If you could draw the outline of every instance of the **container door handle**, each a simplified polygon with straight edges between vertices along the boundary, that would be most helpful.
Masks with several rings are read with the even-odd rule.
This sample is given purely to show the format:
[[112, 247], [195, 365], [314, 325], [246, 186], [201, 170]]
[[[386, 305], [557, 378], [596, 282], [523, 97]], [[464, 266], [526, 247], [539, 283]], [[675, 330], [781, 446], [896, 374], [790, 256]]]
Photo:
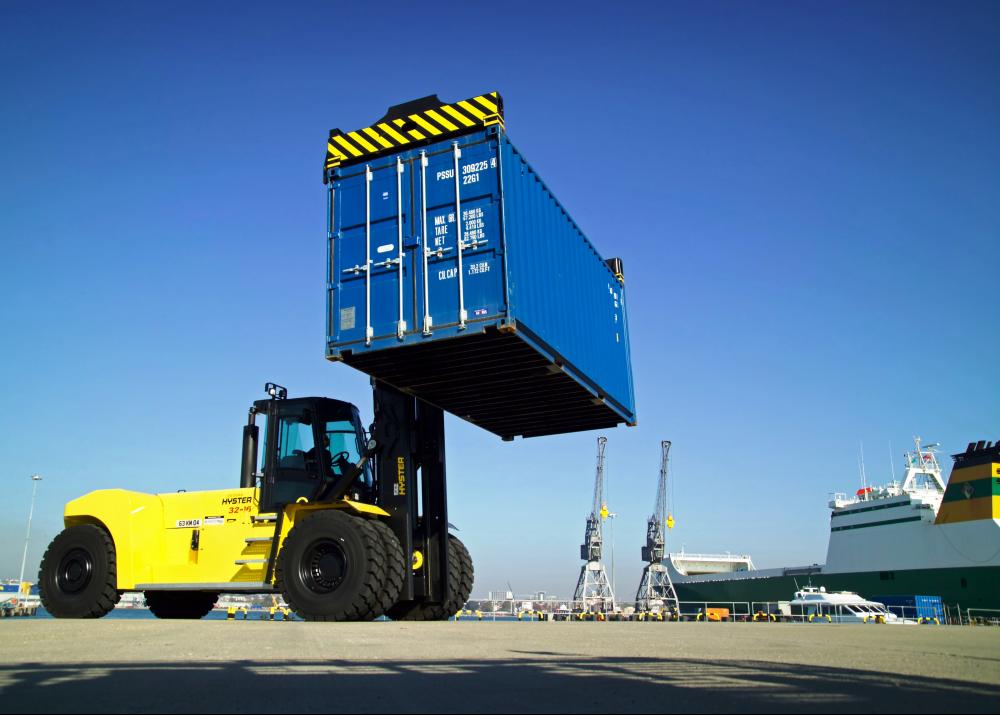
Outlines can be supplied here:
[[454, 168], [455, 190], [455, 202], [456, 212], [455, 216], [456, 228], [457, 262], [457, 272], [459, 296], [459, 330], [465, 330], [466, 326], [467, 314], [464, 303], [463, 264], [462, 221], [460, 191], [459, 159], [462, 154], [458, 142], [454, 142]]
[[427, 229], [426, 170], [428, 163], [425, 151], [420, 151], [421, 179], [421, 212], [422, 230], [421, 241], [423, 272], [423, 297], [424, 311], [422, 331], [424, 335], [431, 335], [432, 319], [429, 308], [429, 286], [427, 258], [430, 252], [428, 244]]
[[366, 216], [365, 222], [366, 257], [365, 264], [365, 296], [366, 306], [365, 310], [366, 318], [365, 344], [370, 346], [373, 335], [373, 331], [371, 319], [371, 184], [373, 177], [370, 166], [366, 164], [365, 175]]
[[404, 289], [403, 285], [404, 269], [403, 226], [402, 201], [402, 177], [404, 166], [401, 159], [397, 156], [397, 217], [398, 239], [398, 309], [397, 338], [403, 341], [407, 326], [404, 318]]

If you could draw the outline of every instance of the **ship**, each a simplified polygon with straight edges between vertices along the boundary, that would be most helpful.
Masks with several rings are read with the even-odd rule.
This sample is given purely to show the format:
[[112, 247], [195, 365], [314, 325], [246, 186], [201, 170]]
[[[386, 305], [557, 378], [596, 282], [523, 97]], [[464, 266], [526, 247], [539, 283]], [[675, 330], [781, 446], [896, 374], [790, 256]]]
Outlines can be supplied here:
[[758, 604], [787, 601], [805, 586], [860, 593], [872, 598], [923, 595], [939, 596], [946, 605], [963, 609], [1000, 609], [1000, 443], [972, 442], [963, 453], [952, 455], [953, 467], [947, 483], [942, 479], [938, 444], [924, 445], [915, 437], [915, 449], [905, 454], [905, 477], [881, 487], [864, 485], [853, 494], [835, 493], [830, 500], [830, 534], [825, 564], [758, 570], [749, 554], [668, 553], [665, 563], [681, 602], [717, 604], [737, 603]]
[[15, 579], [8, 579], [0, 583], [0, 617], [23, 616], [35, 616], [40, 606], [40, 601], [37, 584], [33, 584]]

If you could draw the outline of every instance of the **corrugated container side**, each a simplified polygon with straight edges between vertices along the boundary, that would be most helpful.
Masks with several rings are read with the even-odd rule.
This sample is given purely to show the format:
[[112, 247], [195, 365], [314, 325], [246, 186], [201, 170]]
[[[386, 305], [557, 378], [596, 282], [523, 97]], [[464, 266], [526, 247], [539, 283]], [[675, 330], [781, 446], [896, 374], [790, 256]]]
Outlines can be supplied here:
[[519, 326], [544, 339], [578, 376], [623, 410], [635, 413], [624, 287], [616, 278], [601, 256], [538, 175], [505, 135], [502, 147], [504, 194], [504, 213], [511, 313]]

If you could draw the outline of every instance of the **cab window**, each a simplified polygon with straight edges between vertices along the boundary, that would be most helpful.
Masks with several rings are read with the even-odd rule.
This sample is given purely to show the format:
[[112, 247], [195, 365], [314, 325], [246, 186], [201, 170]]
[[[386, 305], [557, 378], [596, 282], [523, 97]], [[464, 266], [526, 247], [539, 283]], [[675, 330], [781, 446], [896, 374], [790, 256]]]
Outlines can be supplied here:
[[[346, 466], [338, 456], [345, 459], [352, 466], [361, 461], [363, 442], [363, 436], [354, 422], [349, 420], [326, 421], [325, 433], [328, 444], [328, 450], [332, 459], [334, 476], [342, 476], [341, 467]], [[358, 481], [370, 487], [372, 483], [372, 477], [370, 468], [367, 464], [363, 473], [358, 477]]]
[[274, 505], [293, 503], [301, 497], [312, 498], [317, 488], [316, 457], [312, 427], [307, 414], [282, 416], [278, 421], [277, 430], [276, 480], [269, 502]]
[[333, 421], [326, 423], [326, 434], [329, 441], [329, 452], [334, 456], [342, 452], [346, 452], [348, 461], [356, 464], [360, 459], [359, 447], [355, 428], [352, 422], [346, 421]]
[[312, 427], [293, 418], [283, 418], [280, 422], [279, 447], [279, 467], [285, 469], [306, 470], [306, 457], [314, 447]]

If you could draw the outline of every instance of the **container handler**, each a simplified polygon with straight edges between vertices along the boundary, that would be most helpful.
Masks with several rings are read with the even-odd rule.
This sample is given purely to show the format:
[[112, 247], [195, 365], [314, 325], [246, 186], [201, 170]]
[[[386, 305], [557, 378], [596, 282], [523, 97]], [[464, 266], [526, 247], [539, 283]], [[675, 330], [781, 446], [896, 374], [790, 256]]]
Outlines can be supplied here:
[[[445, 620], [463, 606], [472, 591], [473, 564], [463, 542], [449, 534], [446, 500], [443, 411], [381, 383], [373, 382], [375, 418], [367, 435], [354, 405], [325, 397], [288, 398], [285, 388], [269, 382], [265, 387], [270, 398], [253, 402], [244, 431], [240, 488], [154, 495], [118, 489], [96, 491], [68, 503], [65, 510], [65, 528], [50, 544], [41, 563], [39, 582], [42, 604], [55, 617], [95, 618], [112, 611], [124, 591], [143, 591], [150, 611], [160, 618], [202, 618], [212, 610], [220, 593], [279, 593], [299, 616], [307, 620], [346, 621], [371, 620], [383, 615], [402, 620]], [[264, 419], [263, 472], [258, 474], [259, 417]]]
[[[209, 613], [221, 592], [280, 593], [300, 616], [309, 620], [443, 619], [457, 612], [472, 592], [473, 568], [467, 549], [448, 532], [443, 409], [506, 440], [636, 424], [621, 260], [604, 260], [506, 135], [502, 97], [495, 91], [451, 104], [431, 96], [394, 106], [376, 123], [355, 131], [330, 130], [323, 176], [328, 186], [327, 359], [348, 364], [372, 377], [376, 419], [366, 435], [354, 405], [320, 397], [287, 399], [284, 388], [268, 383], [269, 399], [254, 402], [244, 433], [240, 488], [158, 495], [119, 490], [96, 491], [66, 505], [65, 528], [45, 552], [39, 577], [43, 605], [56, 617], [100, 617], [112, 609], [123, 591], [143, 591], [152, 613], [164, 618], [197, 618]], [[262, 475], [257, 475], [259, 418], [266, 417]]]

